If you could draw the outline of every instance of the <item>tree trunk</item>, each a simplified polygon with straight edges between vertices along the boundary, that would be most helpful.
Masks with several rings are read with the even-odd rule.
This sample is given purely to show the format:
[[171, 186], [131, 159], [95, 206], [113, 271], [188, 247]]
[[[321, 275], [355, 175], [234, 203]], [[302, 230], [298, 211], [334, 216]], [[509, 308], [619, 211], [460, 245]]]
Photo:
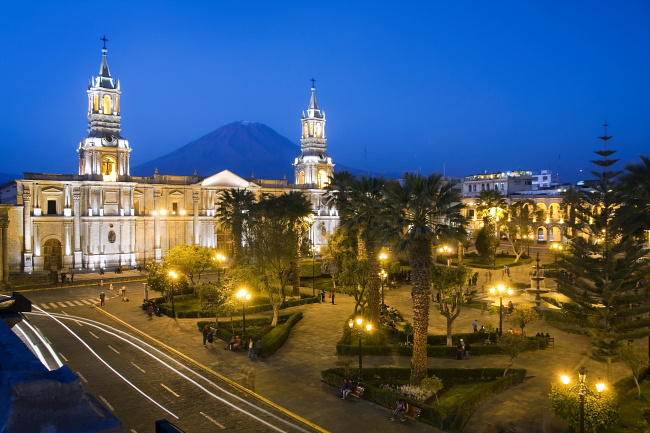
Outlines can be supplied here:
[[430, 278], [429, 269], [431, 265], [431, 244], [425, 239], [418, 239], [412, 242], [410, 250], [410, 260], [412, 273], [411, 277], [412, 281], [413, 323], [413, 353], [410, 365], [411, 369], [410, 384], [417, 386], [427, 375], [427, 342], [429, 319], [430, 291]]
[[447, 342], [447, 346], [452, 346], [452, 326], [453, 320], [450, 316], [446, 316], [446, 322]]
[[366, 240], [366, 246], [367, 260], [369, 269], [368, 284], [369, 293], [368, 295], [369, 319], [376, 327], [379, 324], [381, 299], [380, 292], [381, 283], [379, 275], [379, 269], [380, 265], [378, 260], [375, 241], [373, 240]]
[[[294, 259], [292, 262], [292, 293], [294, 298], [299, 298], [300, 294], [300, 271], [301, 269], [299, 261], [300, 253], [301, 237], [297, 235], [294, 255]], [[313, 260], [312, 265], [313, 267]]]

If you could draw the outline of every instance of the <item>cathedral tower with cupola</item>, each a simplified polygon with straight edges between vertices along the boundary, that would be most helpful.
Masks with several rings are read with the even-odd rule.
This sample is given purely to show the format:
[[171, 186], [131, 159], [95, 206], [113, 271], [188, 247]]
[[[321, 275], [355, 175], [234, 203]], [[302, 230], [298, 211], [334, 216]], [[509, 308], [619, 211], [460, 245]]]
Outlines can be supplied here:
[[331, 159], [327, 154], [327, 141], [325, 131], [325, 112], [318, 107], [316, 98], [314, 85], [312, 83], [310, 101], [307, 110], [302, 113], [301, 155], [295, 159], [294, 165], [295, 171], [295, 183], [301, 185], [312, 185], [318, 188], [323, 188], [327, 185], [332, 174], [334, 165]]
[[87, 90], [88, 98], [88, 136], [81, 141], [78, 149], [79, 157], [79, 174], [94, 179], [108, 181], [116, 181], [125, 176], [130, 176], [129, 161], [130, 150], [128, 140], [121, 137], [120, 112], [120, 82], [111, 76], [107, 60], [106, 38], [103, 37], [104, 45], [102, 49], [102, 57], [98, 77], [92, 77]]

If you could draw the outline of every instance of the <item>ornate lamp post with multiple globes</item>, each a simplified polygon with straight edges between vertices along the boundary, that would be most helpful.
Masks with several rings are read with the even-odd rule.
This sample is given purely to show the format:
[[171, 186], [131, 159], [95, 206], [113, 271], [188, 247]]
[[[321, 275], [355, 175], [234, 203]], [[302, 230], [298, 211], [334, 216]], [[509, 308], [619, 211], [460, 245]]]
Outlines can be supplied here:
[[372, 324], [370, 323], [363, 324], [364, 320], [359, 317], [354, 320], [350, 320], [348, 324], [349, 324], [350, 329], [356, 331], [358, 339], [359, 345], [359, 363], [358, 380], [357, 384], [361, 385], [363, 377], [362, 374], [362, 336], [364, 331], [368, 333], [372, 330]]
[[[586, 381], [586, 370], [584, 366], [580, 368], [578, 376], [579, 382], [568, 390], [570, 391], [577, 392], [579, 397], [579, 419], [580, 433], [585, 433], [585, 400], [587, 395], [598, 396], [606, 388], [605, 384], [599, 381], [595, 386], [598, 394], [594, 394], [587, 386]], [[568, 385], [571, 381], [570, 376], [564, 375], [560, 377], [563, 384]]]
[[218, 279], [217, 282], [220, 283], [221, 277], [221, 268], [226, 258], [223, 254], [219, 253], [212, 259], [216, 262], [217, 266], [217, 275]]
[[490, 289], [490, 293], [493, 294], [498, 293], [500, 302], [499, 305], [499, 336], [503, 335], [502, 334], [502, 319], [503, 305], [502, 301], [504, 292], [508, 294], [508, 295], [512, 295], [513, 291], [509, 288], [506, 289], [504, 285], [500, 284], [495, 289], [494, 287]]
[[246, 332], [246, 315], [245, 317], [246, 309], [246, 302], [251, 299], [251, 294], [246, 291], [248, 290], [244, 289], [241, 289], [237, 292], [236, 297], [242, 301], [243, 311], [242, 309], [243, 315], [243, 328], [242, 339], [244, 339]]

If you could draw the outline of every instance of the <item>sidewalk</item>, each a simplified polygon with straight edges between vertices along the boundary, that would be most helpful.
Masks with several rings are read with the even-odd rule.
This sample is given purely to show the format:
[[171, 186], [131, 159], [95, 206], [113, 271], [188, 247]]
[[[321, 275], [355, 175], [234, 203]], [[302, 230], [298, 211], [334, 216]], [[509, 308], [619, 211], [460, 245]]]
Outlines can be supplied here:
[[[340, 338], [345, 321], [354, 308], [352, 297], [337, 294], [335, 306], [329, 303], [292, 307], [282, 312], [303, 311], [303, 319], [295, 326], [289, 339], [280, 350], [267, 359], [254, 361], [249, 360], [245, 352], [233, 352], [222, 349], [226, 344], [217, 339], [213, 347], [203, 348], [201, 335], [196, 325], [197, 319], [171, 319], [163, 316], [149, 320], [138, 303], [108, 302], [104, 310], [227, 377], [240, 383], [248, 382], [250, 389], [295, 413], [334, 433], [346, 433], [350, 431], [397, 432], [437, 432], [441, 431], [423, 423], [393, 423], [388, 420], [390, 410], [362, 400], [352, 401], [338, 399], [338, 388], [322, 384], [320, 371], [334, 366], [339, 357], [335, 352], [335, 344]], [[533, 335], [538, 332], [550, 333], [555, 339], [555, 347], [543, 351], [522, 353], [517, 359], [514, 368], [527, 368], [527, 377], [523, 383], [509, 389], [485, 403], [472, 416], [465, 427], [464, 432], [483, 432], [488, 425], [515, 423], [518, 432], [566, 432], [568, 427], [550, 413], [548, 394], [551, 382], [557, 380], [562, 373], [575, 374], [580, 365], [586, 365], [590, 377], [606, 377], [605, 366], [589, 359], [590, 343], [588, 338], [558, 331], [542, 322], [526, 326], [526, 334]], [[459, 362], [454, 359], [428, 358], [429, 367], [471, 368], [508, 366], [508, 359], [504, 356], [482, 356]], [[476, 318], [480, 325], [490, 323], [498, 327], [499, 317], [474, 309], [463, 309], [453, 325], [453, 332], [471, 332], [471, 322]], [[407, 321], [412, 321], [410, 286], [384, 292], [386, 303], [399, 309]], [[363, 357], [365, 367], [394, 366], [409, 367], [410, 357]], [[431, 304], [429, 333], [445, 333], [445, 319]], [[528, 272], [530, 266], [511, 268], [511, 281], [529, 282]], [[518, 292], [513, 295], [514, 304], [532, 303], [534, 295]], [[626, 374], [621, 365], [614, 364], [614, 380], [618, 380]], [[492, 285], [497, 283], [495, 276], [501, 271], [493, 271]], [[483, 277], [479, 269], [479, 289], [483, 282]], [[504, 317], [504, 329], [510, 328]], [[358, 365], [355, 356], [353, 366]], [[480, 294], [489, 298], [490, 294]]]

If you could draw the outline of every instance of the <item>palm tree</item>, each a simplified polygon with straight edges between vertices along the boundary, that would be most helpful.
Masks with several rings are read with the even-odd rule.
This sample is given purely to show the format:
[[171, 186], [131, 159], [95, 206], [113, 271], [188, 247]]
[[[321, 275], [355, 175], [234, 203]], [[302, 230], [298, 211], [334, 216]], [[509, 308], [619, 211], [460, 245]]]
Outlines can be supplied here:
[[232, 261], [233, 265], [239, 264], [242, 259], [242, 250], [243, 234], [249, 211], [255, 200], [253, 193], [244, 189], [233, 189], [222, 191], [219, 197], [218, 202], [217, 220], [224, 229], [230, 229], [233, 240], [233, 254]]
[[387, 184], [384, 190], [387, 198], [387, 206], [393, 213], [393, 223], [387, 236], [396, 243], [398, 250], [407, 252], [411, 267], [413, 314], [413, 351], [410, 381], [411, 385], [418, 385], [427, 375], [427, 339], [429, 320], [430, 290], [431, 278], [430, 271], [433, 263], [432, 246], [435, 239], [456, 237], [463, 238], [465, 234], [464, 220], [460, 213], [462, 207], [459, 194], [452, 183], [445, 182], [440, 174], [435, 173], [427, 177], [420, 174], [405, 173], [403, 182], [393, 181]]
[[299, 296], [300, 276], [300, 255], [303, 236], [308, 228], [306, 218], [312, 214], [312, 205], [302, 192], [298, 191], [290, 191], [277, 197], [278, 213], [294, 236], [294, 258], [292, 262], [292, 290], [295, 297]]
[[483, 219], [485, 225], [493, 228], [492, 232], [498, 237], [498, 221], [504, 218], [507, 212], [507, 208], [508, 206], [506, 200], [498, 190], [486, 190], [480, 192], [477, 199], [477, 206], [476, 208], [478, 216]]
[[380, 246], [379, 241], [384, 223], [383, 214], [385, 208], [384, 203], [383, 188], [385, 181], [383, 177], [361, 176], [357, 178], [344, 171], [333, 175], [332, 180], [327, 189], [326, 203], [331, 206], [336, 206], [339, 212], [340, 226], [348, 232], [357, 234], [358, 253], [360, 258], [367, 261], [369, 279], [368, 290], [369, 320], [375, 324], [379, 323], [380, 307], [380, 291], [381, 283], [379, 275], [380, 266], [378, 256]]

